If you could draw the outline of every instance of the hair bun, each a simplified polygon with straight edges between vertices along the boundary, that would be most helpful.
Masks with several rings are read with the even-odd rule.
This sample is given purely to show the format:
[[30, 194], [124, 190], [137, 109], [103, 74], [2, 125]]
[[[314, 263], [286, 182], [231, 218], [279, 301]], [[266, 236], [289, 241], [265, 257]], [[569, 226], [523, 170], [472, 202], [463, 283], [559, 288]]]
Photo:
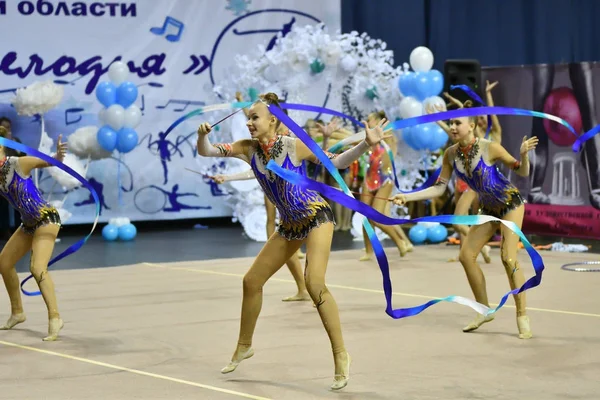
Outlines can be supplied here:
[[270, 104], [274, 104], [279, 103], [279, 100], [278, 95], [272, 92], [271, 92], [261, 95], [262, 99], [268, 103]]

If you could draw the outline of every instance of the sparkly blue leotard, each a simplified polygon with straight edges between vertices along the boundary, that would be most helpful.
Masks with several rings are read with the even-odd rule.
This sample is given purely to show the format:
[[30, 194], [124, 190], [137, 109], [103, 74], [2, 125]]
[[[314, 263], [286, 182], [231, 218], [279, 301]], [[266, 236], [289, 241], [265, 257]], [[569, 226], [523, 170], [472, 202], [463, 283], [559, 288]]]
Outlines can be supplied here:
[[302, 240], [306, 238], [311, 230], [327, 222], [335, 223], [333, 213], [329, 205], [317, 192], [303, 189], [290, 183], [268, 170], [266, 166], [271, 159], [284, 168], [306, 176], [306, 169], [304, 161], [298, 161], [295, 153], [296, 139], [291, 137], [278, 135], [266, 147], [254, 142], [249, 154], [250, 164], [254, 173], [266, 196], [276, 207], [280, 216], [280, 222], [277, 229], [279, 234], [289, 240]]
[[0, 194], [21, 214], [23, 232], [33, 234], [37, 228], [50, 224], [54, 224], [61, 225], [60, 216], [56, 209], [44, 199], [30, 176], [26, 176], [20, 169], [18, 161], [18, 157], [7, 157], [0, 161]]
[[473, 190], [479, 195], [480, 205], [480, 212], [486, 215], [490, 215], [498, 218], [502, 218], [509, 212], [525, 203], [518, 189], [500, 172], [498, 168], [487, 160], [488, 148], [491, 142], [489, 140], [477, 138], [467, 155], [463, 155], [459, 149], [456, 150], [456, 156], [454, 160], [454, 168], [459, 179], [463, 180]]

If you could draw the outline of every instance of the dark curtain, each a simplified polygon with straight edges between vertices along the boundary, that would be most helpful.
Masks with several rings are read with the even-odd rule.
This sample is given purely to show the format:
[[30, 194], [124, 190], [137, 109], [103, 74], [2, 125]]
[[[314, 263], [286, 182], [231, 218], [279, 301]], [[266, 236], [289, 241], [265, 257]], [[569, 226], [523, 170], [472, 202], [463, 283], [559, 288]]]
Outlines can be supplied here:
[[424, 45], [431, 49], [435, 58], [434, 68], [442, 71], [445, 59], [477, 59], [482, 66], [501, 66], [548, 63], [563, 63], [589, 61], [600, 61], [600, 30], [595, 27], [600, 11], [600, 1], [596, 0], [342, 0], [342, 29], [344, 33], [352, 30], [365, 31], [373, 37], [384, 39], [394, 52], [396, 65], [409, 61], [410, 52], [415, 46]]

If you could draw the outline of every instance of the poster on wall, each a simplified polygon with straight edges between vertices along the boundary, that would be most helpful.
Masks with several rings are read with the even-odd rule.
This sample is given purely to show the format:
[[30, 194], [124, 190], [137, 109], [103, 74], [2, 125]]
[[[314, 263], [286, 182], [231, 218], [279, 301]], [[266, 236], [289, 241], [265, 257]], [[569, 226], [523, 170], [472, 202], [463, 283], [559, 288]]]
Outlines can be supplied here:
[[[1, 1], [0, 5], [0, 32], [5, 39], [0, 44], [0, 117], [10, 118], [12, 135], [26, 145], [38, 149], [46, 137], [55, 141], [61, 133], [67, 141], [71, 135], [83, 135], [104, 125], [98, 114], [104, 107], [97, 98], [96, 89], [102, 82], [109, 81], [109, 66], [116, 60], [128, 65], [127, 81], [133, 83], [138, 91], [133, 105], [140, 111], [141, 117], [135, 129], [139, 141], [133, 149], [125, 154], [113, 153], [105, 158], [79, 160], [86, 177], [98, 193], [101, 204], [101, 222], [117, 217], [126, 217], [134, 221], [232, 216], [232, 210], [224, 200], [226, 193], [207, 178], [185, 169], [219, 170], [219, 160], [199, 157], [196, 153], [196, 129], [203, 120], [215, 122], [229, 112], [208, 114], [186, 121], [165, 138], [164, 131], [176, 120], [192, 110], [215, 103], [231, 102], [235, 99], [219, 99], [212, 89], [228, 79], [228, 72], [236, 55], [259, 51], [259, 44], [267, 51], [275, 42], [277, 35], [284, 35], [296, 26], [324, 24], [331, 33], [341, 28], [341, 1], [318, 2], [299, 0], [278, 1], [274, 0], [131, 0], [120, 2], [86, 1]], [[63, 201], [63, 206], [71, 215], [65, 224], [91, 223], [94, 218], [94, 200], [85, 186], [70, 190], [62, 189], [47, 171], [43, 170], [35, 179], [46, 198]], [[12, 103], [18, 89], [29, 86], [35, 82], [54, 82], [64, 89], [62, 101], [41, 117], [19, 115]], [[312, 103], [338, 109], [340, 100], [323, 85], [307, 88]]]
[[[600, 239], [600, 135], [586, 142], [580, 153], [574, 153], [571, 147], [575, 140], [573, 133], [557, 123], [546, 119], [514, 116], [499, 116], [502, 129], [502, 144], [513, 156], [518, 157], [520, 145], [524, 136], [536, 136], [540, 139], [537, 149], [530, 154], [530, 175], [526, 178], [517, 176], [511, 171], [502, 170], [519, 189], [527, 201], [523, 230], [528, 233]], [[556, 65], [546, 64], [505, 68], [492, 68], [484, 70], [482, 79], [499, 82], [494, 92], [495, 105], [527, 109], [553, 114], [567, 121], [580, 135], [599, 124], [600, 102], [596, 97], [600, 90], [600, 63], [573, 63]]]

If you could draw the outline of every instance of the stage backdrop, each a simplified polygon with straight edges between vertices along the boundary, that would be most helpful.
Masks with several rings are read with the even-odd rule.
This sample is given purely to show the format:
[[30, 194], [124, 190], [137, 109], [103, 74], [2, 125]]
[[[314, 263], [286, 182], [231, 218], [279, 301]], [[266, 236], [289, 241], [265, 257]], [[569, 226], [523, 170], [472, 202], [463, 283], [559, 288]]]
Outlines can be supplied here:
[[[600, 172], [598, 164], [600, 145], [600, 136], [588, 141], [581, 153], [577, 154], [570, 150], [575, 138], [569, 131], [556, 123], [536, 118], [517, 116], [501, 116], [502, 134], [502, 145], [517, 158], [523, 137], [535, 135], [539, 137], [539, 147], [530, 155], [531, 165], [530, 176], [524, 179], [503, 168], [503, 172], [515, 183], [527, 200], [524, 228], [525, 233], [545, 234], [600, 239]], [[600, 104], [595, 97], [595, 93], [600, 93], [600, 63], [575, 63], [556, 65], [540, 65], [505, 68], [493, 68], [484, 70], [484, 79], [500, 82], [493, 92], [495, 105], [537, 110], [556, 115], [566, 120], [580, 133], [587, 131], [598, 124]]]
[[[79, 128], [92, 125], [99, 126], [97, 114], [102, 107], [95, 97], [95, 86], [108, 79], [108, 66], [115, 60], [126, 62], [132, 71], [128, 80], [139, 86], [137, 104], [143, 113], [141, 123], [136, 129], [140, 142], [132, 152], [119, 156], [91, 162], [87, 175], [102, 200], [101, 222], [113, 217], [128, 217], [132, 220], [195, 218], [229, 216], [233, 211], [225, 204], [222, 190], [201, 177], [184, 169], [217, 166], [215, 159], [203, 159], [195, 154], [195, 132], [201, 117], [181, 126], [164, 140], [160, 135], [178, 117], [203, 105], [217, 102], [210, 88], [228, 78], [227, 71], [235, 55], [256, 51], [257, 45], [263, 44], [267, 49], [278, 33], [286, 34], [292, 26], [325, 23], [331, 32], [340, 29], [340, 1], [270, 0], [144, 0], [117, 2], [85, 1], [11, 1], [0, 1], [0, 33], [4, 39], [0, 45], [0, 116], [8, 116], [13, 121], [13, 134], [28, 146], [39, 148], [41, 133], [40, 118], [19, 117], [10, 103], [16, 88], [24, 87], [36, 81], [64, 81], [65, 94], [62, 103], [44, 116], [46, 133], [55, 141], [60, 133], [67, 137]], [[64, 208], [73, 214], [67, 223], [90, 223], [94, 216], [93, 201], [86, 188], [79, 188], [67, 194]], [[333, 94], [327, 97], [326, 88], [311, 88], [308, 95], [315, 103], [339, 109], [339, 101]], [[66, 196], [45, 171], [39, 178], [42, 190], [55, 201]], [[216, 115], [207, 115], [207, 119], [216, 122]], [[118, 182], [126, 190], [118, 191]]]

